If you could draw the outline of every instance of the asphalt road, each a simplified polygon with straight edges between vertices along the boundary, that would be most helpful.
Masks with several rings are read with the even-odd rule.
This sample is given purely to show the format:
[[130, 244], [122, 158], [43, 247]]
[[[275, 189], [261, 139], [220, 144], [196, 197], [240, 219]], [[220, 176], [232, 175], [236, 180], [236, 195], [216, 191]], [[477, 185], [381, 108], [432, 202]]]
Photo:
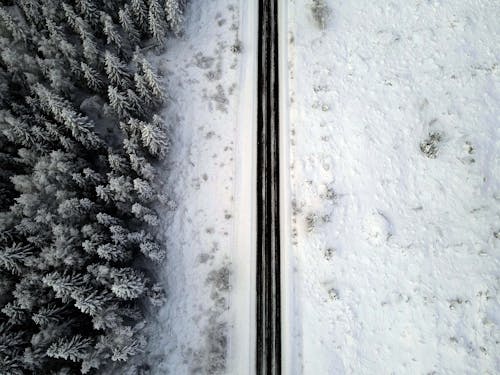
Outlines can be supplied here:
[[258, 65], [257, 145], [257, 258], [256, 263], [257, 273], [256, 326], [257, 330], [256, 341], [256, 374], [261, 375], [274, 375], [281, 374], [280, 273], [280, 234], [279, 211], [279, 98], [278, 65], [278, 41], [277, 0], [259, 0]]

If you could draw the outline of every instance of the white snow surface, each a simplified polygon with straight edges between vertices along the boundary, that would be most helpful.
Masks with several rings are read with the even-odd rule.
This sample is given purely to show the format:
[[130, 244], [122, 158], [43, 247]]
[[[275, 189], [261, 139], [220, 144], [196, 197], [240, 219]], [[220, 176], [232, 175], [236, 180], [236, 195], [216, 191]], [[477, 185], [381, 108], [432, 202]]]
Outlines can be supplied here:
[[168, 97], [163, 116], [169, 130], [171, 147], [167, 159], [162, 166], [163, 192], [168, 199], [165, 205], [158, 207], [167, 249], [167, 260], [156, 272], [167, 292], [167, 300], [152, 325], [155, 333], [149, 341], [146, 356], [153, 374], [201, 374], [248, 373], [252, 356], [251, 318], [252, 302], [250, 290], [252, 255], [249, 248], [253, 231], [252, 191], [253, 125], [255, 48], [249, 41], [239, 53], [234, 47], [241, 40], [255, 39], [252, 33], [255, 9], [244, 1], [232, 0], [190, 0], [185, 11], [185, 27], [182, 37], [167, 40], [166, 53], [153, 59], [162, 76]]
[[281, 14], [286, 17], [285, 70], [281, 86], [286, 87], [284, 116], [290, 147], [285, 159], [289, 163], [284, 180], [284, 200], [292, 212], [290, 225], [284, 229], [286, 243], [285, 290], [285, 366], [290, 374], [500, 374], [500, 162], [500, 73], [500, 2], [483, 0], [325, 0], [332, 12], [323, 31], [313, 22], [310, 0], [281, 1]]

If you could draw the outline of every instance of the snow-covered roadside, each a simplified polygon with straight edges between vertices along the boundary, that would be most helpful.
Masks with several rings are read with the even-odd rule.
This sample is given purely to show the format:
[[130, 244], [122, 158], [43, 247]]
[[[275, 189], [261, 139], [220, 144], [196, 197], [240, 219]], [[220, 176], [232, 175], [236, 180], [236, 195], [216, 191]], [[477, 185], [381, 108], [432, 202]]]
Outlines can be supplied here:
[[235, 211], [232, 260], [233, 269], [231, 301], [234, 325], [230, 337], [228, 357], [228, 374], [253, 374], [255, 366], [255, 282], [256, 272], [255, 268], [256, 218], [255, 202], [256, 198], [256, 145], [257, 53], [258, 7], [257, 1], [240, 0], [240, 31], [239, 35], [242, 47], [240, 65], [238, 116], [237, 123], [237, 141], [234, 172], [235, 180]]
[[296, 313], [298, 300], [294, 296], [296, 285], [296, 280], [294, 272], [295, 264], [295, 258], [293, 254], [291, 241], [292, 237], [292, 224], [291, 198], [290, 151], [291, 147], [290, 138], [290, 88], [289, 75], [291, 71], [289, 60], [293, 54], [293, 46], [289, 45], [289, 29], [292, 22], [293, 7], [289, 6], [289, 0], [279, 0], [278, 5], [278, 34], [279, 94], [280, 98], [279, 109], [280, 127], [279, 131], [280, 167], [280, 207], [281, 263], [281, 318], [282, 322], [281, 333], [281, 342], [282, 370], [284, 374], [293, 374], [300, 365], [300, 359], [297, 355], [300, 351], [299, 317]]
[[[159, 57], [156, 64], [162, 72], [169, 99], [163, 114], [170, 129], [171, 148], [164, 166], [164, 192], [175, 204], [159, 208], [168, 253], [163, 272], [158, 275], [165, 285], [167, 292], [167, 302], [160, 312], [155, 326], [156, 334], [149, 344], [148, 354], [154, 374], [217, 374], [231, 372], [234, 365], [232, 357], [237, 357], [238, 366], [244, 366], [250, 355], [244, 343], [250, 311], [250, 305], [248, 289], [250, 273], [240, 266], [241, 261], [248, 269], [250, 253], [242, 253], [245, 249], [240, 233], [252, 233], [250, 212], [240, 212], [244, 208], [239, 200], [246, 199], [242, 184], [251, 181], [251, 168], [246, 165], [249, 155], [242, 160], [242, 153], [251, 151], [243, 144], [241, 136], [251, 134], [251, 117], [242, 122], [241, 108], [252, 104], [248, 99], [249, 65], [251, 49], [239, 51], [240, 25], [247, 9], [237, 0], [215, 0], [208, 3], [201, 0], [190, 0], [186, 12], [185, 30], [183, 37], [167, 41], [167, 57]], [[247, 136], [246, 140], [250, 145], [253, 139]], [[246, 115], [251, 115], [251, 108], [247, 108]], [[235, 336], [239, 345], [233, 343]]]
[[292, 220], [289, 275], [293, 282], [287, 303], [293, 310], [284, 322], [294, 345], [287, 350], [290, 373], [319, 374], [493, 374], [499, 372], [500, 186], [500, 121], [499, 32], [500, 3], [492, 1], [325, 1], [333, 12], [325, 30], [318, 29], [310, 13], [310, 0], [288, 1], [289, 17], [288, 75], [290, 112], [290, 164]]

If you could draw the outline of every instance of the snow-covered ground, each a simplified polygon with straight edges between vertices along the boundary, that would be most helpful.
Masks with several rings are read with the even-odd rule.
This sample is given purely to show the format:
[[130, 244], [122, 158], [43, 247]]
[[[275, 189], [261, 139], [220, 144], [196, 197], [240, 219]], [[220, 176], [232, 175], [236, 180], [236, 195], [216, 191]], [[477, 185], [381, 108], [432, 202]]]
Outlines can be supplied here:
[[157, 58], [155, 62], [164, 78], [165, 86], [169, 99], [163, 114], [170, 129], [171, 147], [168, 157], [162, 168], [164, 172], [164, 192], [175, 205], [169, 204], [159, 208], [168, 254], [164, 267], [157, 272], [167, 291], [167, 303], [161, 310], [155, 323], [155, 337], [150, 341], [147, 354], [154, 374], [199, 374], [246, 373], [252, 360], [252, 306], [251, 279], [253, 218], [252, 157], [254, 89], [255, 85], [255, 47], [252, 43], [255, 17], [253, 6], [244, 1], [232, 0], [189, 0], [185, 15], [185, 29], [182, 37], [168, 40], [166, 54]]
[[287, 336], [286, 359], [289, 374], [500, 374], [500, 138], [499, 134], [500, 116], [500, 5], [499, 1], [455, 0], [326, 0], [332, 13], [323, 31], [312, 18], [311, 0], [281, 1], [286, 18], [288, 69], [281, 86], [286, 87], [284, 115], [289, 116], [289, 176], [283, 178], [291, 187], [287, 194], [291, 215], [287, 253], [285, 306], [290, 307], [285, 320]]

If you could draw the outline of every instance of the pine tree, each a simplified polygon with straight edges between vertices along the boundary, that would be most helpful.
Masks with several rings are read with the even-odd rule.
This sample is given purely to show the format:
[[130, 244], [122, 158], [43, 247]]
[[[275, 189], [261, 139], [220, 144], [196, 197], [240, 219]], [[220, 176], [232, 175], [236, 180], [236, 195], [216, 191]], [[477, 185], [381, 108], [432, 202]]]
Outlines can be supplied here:
[[20, 6], [29, 22], [38, 25], [42, 22], [42, 18], [41, 5], [37, 0], [20, 0], [19, 2], [19, 6]]
[[87, 118], [79, 114], [73, 109], [69, 103], [60, 97], [52, 93], [46, 88], [40, 84], [35, 86], [34, 90], [38, 97], [42, 105], [46, 105], [46, 111], [53, 115], [56, 120], [65, 125], [72, 135], [75, 138], [88, 148], [96, 148], [102, 145], [102, 141], [98, 138], [96, 134], [91, 131], [94, 126]]
[[147, 105], [155, 104], [156, 103], [156, 99], [149, 86], [144, 76], [143, 75], [136, 72], [134, 75], [134, 80], [135, 90], [138, 94], [140, 98], [142, 98], [144, 103]]
[[12, 325], [22, 325], [27, 323], [29, 319], [28, 312], [24, 309], [16, 302], [9, 302], [0, 310], [8, 319], [8, 323]]
[[32, 320], [38, 325], [42, 327], [46, 327], [51, 324], [57, 324], [62, 322], [64, 318], [65, 312], [67, 305], [63, 305], [61, 306], [57, 304], [53, 303], [49, 303], [49, 304], [40, 308], [37, 312], [33, 313]]
[[120, 33], [117, 27], [113, 22], [112, 18], [108, 15], [104, 13], [103, 13], [101, 17], [101, 18], [103, 25], [103, 30], [105, 34], [107, 37], [107, 44], [113, 44], [119, 49], [121, 48], [122, 44], [122, 39], [120, 35]]
[[141, 63], [141, 67], [144, 74], [144, 77], [147, 84], [154, 97], [159, 100], [163, 100], [163, 93], [160, 87], [161, 86], [159, 80], [157, 76], [154, 72], [153, 69], [149, 63], [145, 58], [142, 58]]
[[128, 98], [126, 93], [119, 91], [116, 87], [112, 86], [108, 86], [108, 96], [109, 102], [114, 111], [117, 113], [120, 118], [127, 118], [129, 114], [131, 107], [128, 102]]
[[140, 39], [139, 36], [139, 32], [136, 27], [132, 18], [130, 9], [128, 5], [125, 5], [124, 9], [120, 9], [118, 14], [120, 23], [123, 29], [127, 34], [130, 41], [134, 45], [138, 43]]
[[0, 8], [0, 15], [1, 25], [9, 31], [13, 38], [15, 42], [21, 41], [25, 41], [27, 37], [25, 32], [19, 23], [15, 21], [11, 15], [9, 14], [5, 8]]
[[181, 26], [183, 22], [183, 14], [181, 5], [179, 0], [165, 0], [165, 8], [166, 18], [170, 28], [174, 33], [178, 35], [181, 30]]
[[154, 189], [148, 181], [139, 178], [135, 178], [133, 182], [134, 189], [141, 200], [146, 203], [151, 202], [155, 197], [155, 191]]
[[145, 1], [143, 0], [131, 0], [130, 3], [135, 22], [138, 26], [142, 26], [143, 29], [147, 29], [147, 9], [148, 9]]
[[134, 203], [132, 206], [131, 212], [138, 218], [142, 220], [146, 223], [152, 226], [156, 226], [159, 223], [157, 215], [155, 214], [153, 210], [138, 203]]
[[162, 39], [165, 34], [165, 18], [163, 10], [158, 0], [150, 0], [149, 5], [148, 18], [149, 26], [149, 30], [154, 39], [160, 44]]
[[128, 154], [131, 166], [134, 171], [142, 178], [149, 181], [153, 181], [155, 178], [155, 169], [152, 164], [148, 162], [146, 158], [135, 152], [131, 150]]
[[89, 33], [83, 32], [80, 35], [82, 42], [83, 54], [85, 58], [87, 63], [91, 63], [96, 61], [98, 60], [99, 52], [98, 47], [96, 42]]
[[147, 292], [148, 298], [152, 305], [155, 306], [161, 306], [165, 303], [166, 297], [164, 288], [160, 285], [158, 284], [154, 284]]
[[106, 70], [107, 75], [110, 82], [115, 85], [120, 87], [125, 88], [129, 85], [129, 75], [125, 64], [119, 58], [107, 50], [105, 53], [104, 59]]
[[18, 118], [14, 117], [7, 112], [4, 116], [4, 120], [7, 126], [6, 129], [2, 132], [4, 136], [6, 136], [9, 141], [19, 144], [26, 147], [31, 147], [35, 146], [36, 142], [35, 138], [30, 129], [29, 125], [22, 121]]
[[30, 247], [26, 245], [22, 245], [18, 243], [13, 243], [12, 245], [4, 247], [0, 250], [0, 267], [14, 275], [21, 275], [26, 268], [25, 264], [29, 259], [30, 256], [32, 256], [32, 251]]
[[152, 123], [142, 123], [141, 130], [141, 139], [143, 144], [148, 150], [152, 155], [163, 158], [168, 150], [168, 143], [165, 131], [162, 128], [163, 122], [159, 116], [155, 115], [154, 114]]
[[146, 344], [144, 337], [136, 335], [134, 333], [130, 327], [124, 327], [119, 330], [105, 337], [103, 341], [111, 348], [112, 354], [112, 360], [117, 361], [124, 361], [128, 360], [128, 358], [143, 352]]
[[85, 79], [90, 89], [97, 91], [98, 91], [102, 88], [103, 84], [103, 82], [99, 75], [99, 74], [95, 69], [88, 65], [84, 62], [81, 62], [81, 69]]
[[118, 154], [111, 151], [108, 154], [108, 161], [111, 168], [114, 172], [118, 174], [127, 173], [129, 168], [128, 167], [127, 161], [125, 157], [119, 154]]
[[75, 362], [79, 361], [88, 357], [92, 347], [92, 341], [88, 338], [83, 337], [80, 335], [76, 335], [68, 339], [60, 339], [56, 342], [51, 345], [46, 354], [50, 357], [66, 359]]
[[115, 202], [128, 202], [132, 201], [132, 197], [133, 185], [128, 176], [123, 176], [110, 175], [109, 182], [108, 186]]
[[96, 5], [94, 4], [92, 0], [77, 0], [77, 9], [79, 10], [80, 14], [84, 16], [85, 19], [89, 21], [89, 23], [93, 25], [97, 25], [98, 21], [98, 13]]
[[131, 89], [127, 89], [127, 97], [126, 99], [129, 105], [129, 111], [134, 115], [137, 117], [145, 117], [147, 112], [146, 109], [147, 109], [148, 105], [145, 101], [141, 99], [139, 95], [135, 93], [135, 91]]
[[69, 302], [72, 294], [81, 290], [85, 287], [86, 281], [86, 277], [83, 275], [75, 273], [65, 273], [53, 272], [43, 277], [43, 283], [47, 286], [51, 288], [56, 293], [56, 297], [61, 299], [64, 302]]
[[138, 272], [133, 269], [129, 268], [123, 268], [121, 269], [114, 269], [111, 274], [113, 281], [113, 283], [111, 287], [111, 291], [118, 297], [125, 300], [135, 299], [142, 295], [146, 290], [146, 284], [144, 278]]
[[99, 290], [85, 289], [87, 290], [80, 290], [73, 292], [71, 296], [75, 301], [75, 305], [82, 313], [94, 316], [105, 308], [105, 306], [110, 305], [113, 301], [112, 297], [108, 294]]
[[130, 251], [129, 251], [124, 247], [120, 245], [110, 243], [106, 243], [101, 245], [97, 247], [97, 254], [103, 259], [108, 260], [106, 261], [121, 262], [130, 259], [131, 255]]
[[151, 241], [146, 241], [140, 244], [140, 248], [141, 252], [147, 256], [147, 257], [156, 262], [160, 262], [163, 261], [166, 256], [166, 254], [165, 250], [160, 247], [161, 246], [156, 243]]

